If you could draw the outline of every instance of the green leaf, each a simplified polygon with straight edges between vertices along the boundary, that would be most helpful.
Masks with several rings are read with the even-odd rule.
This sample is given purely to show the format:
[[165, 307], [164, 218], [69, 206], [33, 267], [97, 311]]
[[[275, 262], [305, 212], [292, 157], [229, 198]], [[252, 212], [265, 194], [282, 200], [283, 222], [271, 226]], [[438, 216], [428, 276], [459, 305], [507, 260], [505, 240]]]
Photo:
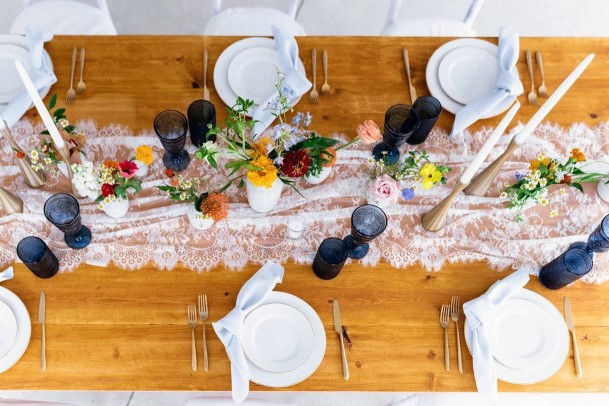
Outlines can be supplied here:
[[580, 183], [569, 183], [569, 186], [571, 186], [577, 189], [581, 192], [584, 193], [583, 188]]
[[51, 96], [48, 107], [50, 111], [51, 110], [55, 107], [57, 99], [57, 93], [55, 93]]
[[65, 113], [66, 109], [64, 108], [60, 108], [56, 110], [54, 110], [56, 111], [52, 114], [59, 119], [64, 118], [66, 117], [62, 115]]
[[240, 179], [239, 183], [237, 187], [240, 188], [242, 188], [245, 184], [243, 179]]
[[213, 155], [210, 155], [208, 159], [209, 164], [213, 167], [213, 168], [218, 169], [217, 161], [215, 159]]

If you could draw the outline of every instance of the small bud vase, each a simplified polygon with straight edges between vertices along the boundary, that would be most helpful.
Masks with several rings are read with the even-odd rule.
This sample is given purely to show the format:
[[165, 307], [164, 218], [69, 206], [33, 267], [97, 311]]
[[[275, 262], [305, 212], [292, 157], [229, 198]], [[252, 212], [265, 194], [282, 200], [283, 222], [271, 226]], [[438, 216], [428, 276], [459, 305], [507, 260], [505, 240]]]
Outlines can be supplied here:
[[192, 227], [198, 230], [205, 230], [211, 227], [214, 223], [214, 219], [210, 217], [206, 216], [201, 212], [196, 210], [193, 204], [188, 207], [187, 213], [189, 221]]
[[248, 202], [251, 208], [256, 212], [265, 213], [274, 209], [278, 202], [283, 188], [283, 183], [278, 177], [273, 183], [269, 189], [263, 186], [255, 186], [250, 180], [246, 178], [245, 182], [247, 194]]
[[109, 216], [113, 218], [120, 218], [124, 217], [127, 213], [129, 209], [129, 201], [130, 200], [118, 197], [117, 198], [109, 200], [109, 203], [104, 200], [99, 203], [101, 210], [105, 212]]
[[149, 167], [143, 162], [139, 160], [133, 160], [133, 162], [137, 165], [138, 169], [135, 174], [135, 178], [142, 180], [142, 179], [146, 177], [149, 171]]
[[320, 173], [316, 176], [305, 176], [305, 181], [310, 184], [315, 185], [322, 183], [324, 180], [328, 178], [332, 171], [332, 167], [323, 167]]

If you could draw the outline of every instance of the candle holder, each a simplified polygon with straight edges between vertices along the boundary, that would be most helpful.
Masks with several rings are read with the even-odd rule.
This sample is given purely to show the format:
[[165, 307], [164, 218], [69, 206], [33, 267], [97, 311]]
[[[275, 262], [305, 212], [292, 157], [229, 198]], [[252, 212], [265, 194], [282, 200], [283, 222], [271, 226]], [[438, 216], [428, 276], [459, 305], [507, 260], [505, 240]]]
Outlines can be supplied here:
[[366, 256], [369, 250], [369, 243], [380, 235], [386, 229], [387, 223], [387, 217], [383, 210], [379, 207], [371, 204], [366, 204], [355, 209], [351, 217], [351, 234], [345, 237], [343, 240], [347, 247], [348, 251], [348, 257], [354, 259], [360, 259]]
[[450, 194], [433, 208], [422, 216], [421, 221], [424, 228], [428, 231], [437, 231], [444, 226], [449, 209], [454, 199], [467, 185], [458, 180]]
[[385, 115], [385, 119], [383, 137], [383, 141], [373, 149], [373, 155], [376, 160], [383, 160], [388, 164], [392, 164], [398, 161], [400, 155], [398, 147], [405, 143], [410, 136], [416, 131], [419, 126], [419, 117], [416, 111], [410, 105], [402, 104], [392, 106], [388, 109]]
[[0, 119], [3, 123], [0, 123], [0, 133], [7, 138], [11, 147], [15, 152], [15, 154], [23, 155], [21, 158], [17, 156], [17, 165], [22, 175], [26, 185], [32, 188], [40, 188], [46, 184], [46, 180], [44, 172], [40, 171], [36, 171], [32, 168], [30, 159], [15, 141], [8, 126], [4, 120]]
[[184, 149], [188, 125], [186, 117], [181, 113], [175, 110], [167, 110], [158, 114], [154, 121], [154, 129], [162, 144], [165, 149], [163, 157], [163, 162], [166, 168], [172, 169], [176, 172], [182, 171], [188, 166], [190, 159], [188, 152]]
[[80, 209], [78, 201], [72, 195], [64, 193], [53, 194], [45, 203], [44, 208], [45, 217], [59, 229], [64, 233], [64, 239], [66, 243], [70, 248], [81, 249], [89, 245], [92, 236], [90, 230], [81, 223]]
[[2, 187], [0, 187], [0, 203], [6, 215], [14, 214], [23, 212], [23, 202], [20, 198], [8, 191]]
[[468, 186], [464, 190], [465, 195], [479, 196], [484, 196], [491, 184], [498, 174], [505, 161], [509, 158], [514, 151], [521, 146], [512, 139], [503, 154], [500, 156], [492, 163], [474, 178], [472, 180]]

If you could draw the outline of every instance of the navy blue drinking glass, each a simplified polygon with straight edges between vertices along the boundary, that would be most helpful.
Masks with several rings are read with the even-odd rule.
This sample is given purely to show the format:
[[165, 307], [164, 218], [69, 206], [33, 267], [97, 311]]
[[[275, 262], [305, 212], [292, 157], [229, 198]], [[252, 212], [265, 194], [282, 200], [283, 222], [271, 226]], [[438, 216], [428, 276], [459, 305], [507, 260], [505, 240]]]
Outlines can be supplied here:
[[371, 204], [366, 204], [355, 209], [351, 217], [351, 234], [343, 239], [349, 250], [349, 257], [355, 259], [361, 259], [369, 252], [369, 242], [376, 238], [386, 229], [387, 223], [387, 217], [383, 210], [379, 207]]
[[442, 109], [441, 103], [435, 98], [431, 96], [424, 96], [417, 98], [413, 106], [414, 111], [416, 112], [419, 118], [419, 127], [407, 138], [406, 142], [409, 144], [414, 145], [423, 143], [426, 139], [440, 116]]
[[605, 252], [609, 250], [609, 215], [605, 216], [599, 225], [590, 235], [587, 242], [587, 246], [590, 251], [595, 252]]
[[172, 169], [176, 172], [182, 171], [188, 166], [190, 159], [188, 152], [184, 149], [188, 127], [188, 122], [185, 116], [181, 113], [175, 110], [167, 110], [158, 114], [154, 121], [154, 129], [162, 144], [165, 150], [163, 157], [163, 162], [166, 168]]
[[188, 108], [187, 112], [191, 143], [198, 147], [208, 141], [216, 141], [216, 134], [208, 135], [209, 129], [208, 125], [215, 126], [216, 124], [216, 111], [214, 105], [207, 100], [199, 99], [191, 103]]
[[312, 267], [315, 275], [322, 279], [327, 280], [335, 278], [341, 271], [348, 256], [348, 250], [342, 239], [332, 237], [324, 240], [320, 245], [317, 251]]
[[592, 269], [593, 261], [591, 252], [574, 244], [565, 252], [540, 269], [539, 279], [543, 286], [547, 288], [556, 290], [568, 285], [586, 274]]
[[55, 275], [59, 269], [59, 261], [43, 240], [34, 236], [28, 236], [21, 240], [17, 247], [17, 254], [20, 260], [39, 278], [49, 278]]
[[387, 164], [392, 164], [398, 161], [400, 155], [397, 148], [406, 142], [409, 137], [415, 132], [419, 126], [419, 117], [415, 110], [410, 105], [404, 104], [399, 104], [393, 106], [388, 109], [385, 115], [383, 138], [383, 142], [377, 145], [373, 150], [373, 155], [376, 160], [385, 160]]
[[91, 231], [81, 223], [80, 210], [79, 204], [76, 198], [70, 194], [62, 193], [52, 195], [45, 203], [44, 208], [45, 217], [59, 229], [64, 233], [64, 240], [69, 247], [76, 249], [82, 249], [89, 245], [91, 238]]

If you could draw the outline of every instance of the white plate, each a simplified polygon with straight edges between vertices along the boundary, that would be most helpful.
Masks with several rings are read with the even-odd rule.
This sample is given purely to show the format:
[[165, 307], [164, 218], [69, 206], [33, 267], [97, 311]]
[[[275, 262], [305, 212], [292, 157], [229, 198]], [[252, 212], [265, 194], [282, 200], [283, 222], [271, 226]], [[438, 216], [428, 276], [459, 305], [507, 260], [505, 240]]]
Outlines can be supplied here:
[[[431, 95], [438, 99], [444, 109], [454, 114], [465, 105], [454, 100], [445, 92], [440, 83], [439, 78], [439, 67], [442, 60], [448, 53], [455, 49], [465, 47], [473, 47], [485, 50], [495, 56], [497, 53], [497, 46], [487, 41], [469, 38], [463, 38], [448, 42], [441, 46], [433, 53], [428, 62], [426, 69], [426, 81]], [[481, 118], [489, 118], [500, 114], [507, 110], [513, 103], [515, 97], [511, 97], [506, 99], [487, 115]], [[514, 67], [513, 72], [518, 75], [517, 67]]]
[[25, 88], [21, 80], [15, 65], [15, 59], [19, 60], [23, 65], [28, 73], [31, 74], [32, 68], [30, 55], [28, 51], [22, 47], [12, 44], [0, 44], [0, 103], [4, 104], [8, 103], [25, 90]]
[[[505, 304], [509, 306], [509, 302], [516, 300], [523, 300], [532, 302], [543, 310], [545, 316], [556, 328], [556, 335], [558, 342], [557, 349], [553, 353], [550, 358], [541, 364], [536, 365], [529, 369], [524, 370], [511, 368], [501, 363], [495, 359], [495, 366], [498, 379], [509, 383], [520, 384], [531, 384], [540, 382], [549, 378], [553, 375], [562, 367], [569, 353], [569, 334], [562, 316], [554, 306], [546, 299], [542, 296], [532, 291], [525, 289], [521, 289], [508, 299]], [[466, 343], [471, 354], [471, 348], [470, 344], [471, 336], [471, 331], [466, 328], [464, 332]], [[512, 328], [522, 330], [526, 327], [518, 324], [514, 324]]]
[[440, 63], [438, 71], [438, 78], [441, 86], [448, 96], [454, 100], [464, 105], [487, 95], [491, 92], [495, 84], [498, 73], [497, 62], [496, 56], [483, 49], [474, 47], [462, 47], [453, 50], [446, 54]]
[[24, 304], [14, 293], [7, 289], [0, 286], [0, 301], [1, 301], [8, 305], [14, 314], [17, 322], [17, 335], [13, 345], [6, 355], [0, 358], [0, 373], [4, 372], [14, 365], [19, 360], [26, 350], [30, 340], [31, 332], [31, 323], [29, 314]]
[[[258, 37], [253, 37], [240, 40], [232, 44], [223, 51], [218, 58], [214, 68], [214, 86], [219, 96], [226, 105], [232, 107], [235, 103], [238, 96], [232, 89], [228, 80], [228, 70], [234, 57], [247, 49], [259, 47], [267, 48], [275, 50], [275, 44], [273, 39]], [[304, 65], [299, 58], [297, 66], [298, 71], [306, 76]], [[274, 92], [274, 88], [270, 89], [267, 98]], [[299, 101], [297, 100], [295, 104]]]
[[[312, 350], [309, 356], [303, 364], [294, 370], [278, 373], [268, 371], [256, 365], [246, 357], [247, 363], [250, 373], [250, 380], [255, 383], [269, 387], [286, 387], [294, 385], [306, 379], [317, 369], [324, 357], [326, 346], [326, 337], [324, 327], [319, 317], [312, 307], [301, 299], [293, 295], [283, 292], [272, 291], [267, 297], [256, 309], [262, 306], [275, 303], [290, 306], [302, 313], [309, 323], [312, 329], [314, 341]], [[244, 329], [243, 334], [246, 335], [247, 331]]]
[[17, 322], [14, 314], [10, 307], [7, 304], [0, 300], [0, 358], [7, 354], [13, 345], [17, 334]]
[[281, 62], [277, 51], [273, 49], [262, 47], [253, 47], [243, 51], [234, 57], [229, 66], [228, 73], [228, 81], [230, 86], [234, 93], [246, 99], [254, 100], [256, 106], [265, 101], [275, 89], [275, 85], [277, 81], [277, 69], [284, 71], [284, 66]]
[[280, 303], [272, 303], [255, 308], [244, 320], [242, 344], [246, 357], [253, 363], [264, 370], [277, 373], [292, 371], [303, 365], [312, 353], [314, 342], [314, 336], [312, 326], [303, 313], [291, 306]]

